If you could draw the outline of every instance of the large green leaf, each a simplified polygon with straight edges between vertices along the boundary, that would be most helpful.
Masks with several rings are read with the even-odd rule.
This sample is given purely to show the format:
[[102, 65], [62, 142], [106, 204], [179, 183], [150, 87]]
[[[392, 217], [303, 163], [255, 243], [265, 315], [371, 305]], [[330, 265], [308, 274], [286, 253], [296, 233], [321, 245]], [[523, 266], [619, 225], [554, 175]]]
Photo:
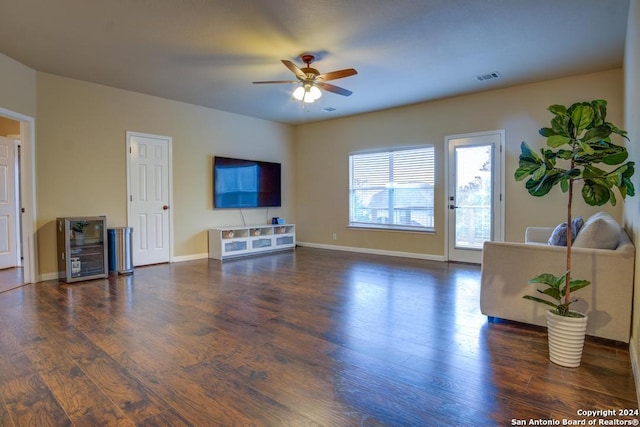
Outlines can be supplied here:
[[586, 280], [578, 279], [572, 279], [570, 282], [570, 291], [573, 292], [583, 288], [590, 285], [591, 282]]
[[626, 173], [628, 168], [633, 166], [628, 163], [623, 165], [622, 165], [615, 169], [605, 174], [607, 176], [619, 176], [621, 180], [622, 178], [625, 174]]
[[529, 147], [527, 143], [523, 141], [522, 143], [521, 141], [521, 153], [519, 157], [520, 160], [528, 160], [538, 162], [542, 162], [542, 159]]
[[594, 111], [591, 105], [585, 103], [576, 105], [571, 114], [571, 119], [576, 129], [576, 134], [578, 135], [590, 125], [594, 118]]
[[576, 178], [580, 177], [581, 173], [582, 173], [580, 169], [578, 168], [574, 168], [567, 170], [565, 173], [565, 175], [571, 178]]
[[591, 179], [587, 179], [584, 181], [584, 185], [582, 189], [582, 194], [584, 201], [588, 204], [592, 206], [601, 206], [605, 204], [609, 201], [610, 197], [609, 188], [606, 186], [598, 183]]
[[557, 304], [553, 304], [555, 303], [536, 297], [527, 295], [526, 294], [523, 298], [548, 305], [557, 309]]
[[569, 272], [565, 272], [562, 276], [556, 276], [550, 273], [543, 273], [529, 280], [528, 283], [533, 284], [544, 284], [552, 287], [559, 288], [561, 284], [565, 281], [566, 276]]
[[619, 129], [614, 125], [608, 122], [604, 123], [611, 128], [613, 133], [615, 133], [619, 135], [628, 140], [629, 140], [628, 136], [627, 135], [627, 131]]
[[608, 173], [605, 171], [592, 165], [585, 165], [583, 171], [582, 176], [585, 178], [596, 178], [606, 176]]
[[604, 100], [595, 100], [591, 102], [594, 110], [594, 126], [599, 126], [603, 124], [606, 116], [606, 110], [607, 102]]
[[594, 154], [595, 151], [594, 150], [590, 145], [582, 142], [583, 141], [578, 140], [578, 143], [581, 149], [586, 155], [590, 155]]
[[615, 194], [611, 188], [609, 188], [609, 201], [612, 206], [616, 206], [617, 202]]
[[628, 196], [632, 196], [635, 194], [635, 190], [630, 178], [634, 173], [634, 162], [628, 162], [608, 174], [607, 177], [613, 185], [617, 187], [623, 199], [624, 199]]
[[632, 177], [635, 171], [635, 162], [628, 162], [626, 165], [627, 167], [623, 173], [623, 177], [625, 178], [629, 178]]
[[536, 155], [532, 156], [529, 156], [521, 155], [519, 161], [519, 166], [523, 167], [532, 166], [539, 166], [543, 164], [544, 163], [542, 159]]
[[556, 134], [554, 130], [551, 128], [545, 128], [547, 127], [539, 129], [539, 134], [543, 136], [544, 137], [548, 137]]
[[603, 178], [598, 178], [600, 179], [604, 179], [605, 181], [604, 183], [600, 182], [599, 183], [603, 184], [611, 188], [615, 186], [618, 187], [622, 185], [622, 178], [623, 180], [622, 174], [608, 174]]
[[551, 149], [541, 148], [541, 154], [543, 159], [547, 161], [555, 163], [558, 156], [557, 152]]
[[547, 144], [549, 147], [556, 148], [566, 144], [571, 144], [572, 140], [572, 139], [566, 136], [560, 135], [553, 135], [548, 138], [547, 139]]
[[573, 155], [573, 151], [572, 150], [558, 149], [556, 153], [556, 158], [561, 158], [559, 159], [567, 160], [571, 159]]
[[604, 125], [587, 130], [581, 140], [584, 144], [591, 144], [602, 140], [607, 138], [612, 132], [611, 127]]
[[608, 165], [615, 165], [620, 164], [625, 161], [628, 157], [628, 152], [623, 147], [619, 147], [623, 150], [616, 150], [602, 157], [602, 162]]
[[624, 201], [625, 198], [626, 200], [627, 194], [627, 187], [625, 182], [624, 181], [624, 177], [623, 180], [621, 184], [617, 187]]
[[559, 302], [562, 300], [563, 294], [560, 289], [553, 287], [548, 287], [547, 289], [541, 290], [537, 290], [538, 292], [543, 294], [549, 296]]
[[530, 148], [525, 142], [521, 142], [521, 153], [519, 157], [519, 166], [514, 173], [514, 177], [516, 181], [520, 181], [530, 175], [535, 173], [543, 164], [544, 166], [544, 161], [534, 152]]
[[570, 137], [571, 135], [569, 128], [569, 124], [570, 120], [569, 116], [565, 115], [561, 115], [563, 116], [558, 116], [554, 117], [551, 121], [552, 128], [554, 132], [558, 135], [567, 136], [565, 137]]
[[516, 169], [514, 173], [514, 177], [516, 181], [521, 181], [527, 177], [535, 172], [539, 167], [538, 165], [533, 165], [525, 167], [522, 166]]
[[548, 170], [545, 164], [542, 164], [532, 175], [532, 179], [538, 181], [543, 179], [547, 173]]
[[577, 153], [574, 159], [578, 164], [605, 163], [603, 164], [613, 165], [621, 163], [628, 155], [625, 148], [605, 141], [601, 141], [590, 145], [594, 150], [590, 155], [582, 152]]
[[553, 180], [548, 178], [546, 175], [542, 180], [535, 181], [537, 180], [530, 179], [525, 183], [525, 187], [526, 187], [528, 191], [532, 196], [541, 197], [549, 193], [552, 188], [553, 188], [554, 184]]
[[626, 194], [623, 195], [623, 197], [630, 196], [634, 196], [635, 194], [635, 189], [633, 184], [629, 178], [624, 177], [623, 179], [623, 183], [622, 184]]
[[555, 115], [566, 115], [567, 113], [567, 108], [563, 105], [555, 104], [548, 107], [548, 111], [549, 111]]

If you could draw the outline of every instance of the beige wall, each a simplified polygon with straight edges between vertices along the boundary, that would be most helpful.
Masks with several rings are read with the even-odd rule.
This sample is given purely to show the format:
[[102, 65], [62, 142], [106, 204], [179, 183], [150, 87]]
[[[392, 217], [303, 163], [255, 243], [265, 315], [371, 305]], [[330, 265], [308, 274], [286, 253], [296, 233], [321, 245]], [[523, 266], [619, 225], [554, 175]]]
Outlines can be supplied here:
[[[46, 276], [56, 271], [55, 218], [65, 216], [106, 215], [110, 227], [127, 225], [126, 195], [126, 132], [130, 131], [169, 136], [173, 138], [173, 197], [174, 257], [198, 256], [207, 253], [207, 229], [217, 225], [243, 223], [239, 210], [212, 210], [212, 157], [218, 155], [282, 162], [283, 166], [283, 208], [269, 210], [268, 216], [284, 216], [291, 222], [295, 221], [293, 206], [293, 155], [291, 127], [284, 125], [160, 98], [42, 73], [37, 74], [38, 101], [37, 140], [36, 156], [38, 176], [37, 184], [39, 272]], [[267, 219], [267, 209], [243, 210], [247, 223], [264, 223]]]
[[[566, 202], [559, 189], [542, 201], [527, 194], [523, 183], [514, 182], [513, 174], [517, 166], [521, 140], [525, 140], [534, 148], [542, 147], [546, 141], [536, 133], [540, 127], [547, 126], [552, 116], [545, 108], [554, 103], [568, 104], [579, 101], [603, 98], [609, 102], [608, 120], [621, 126], [623, 117], [623, 70], [616, 69], [603, 72], [485, 92], [341, 119], [299, 126], [295, 129], [296, 151], [296, 195], [299, 241], [322, 245], [332, 245], [438, 256], [444, 255], [444, 136], [500, 129], [506, 129], [506, 240], [523, 241], [525, 228], [530, 225], [555, 225], [564, 220]], [[434, 144], [436, 148], [436, 233], [432, 234], [348, 229], [348, 155], [352, 152], [381, 147], [414, 145]], [[574, 203], [576, 214], [587, 216], [599, 209], [586, 207], [583, 203]], [[623, 212], [618, 208], [605, 207], [620, 220]], [[332, 240], [332, 233], [337, 233], [337, 240]]]
[[35, 117], [36, 113], [36, 72], [32, 69], [0, 53], [0, 108], [2, 108], [31, 117]]
[[[625, 126], [631, 142], [627, 144], [631, 159], [636, 162], [636, 173], [633, 179], [636, 190], [636, 196], [626, 203], [624, 208], [626, 225], [637, 247], [640, 241], [640, 94], [640, 0], [631, 0], [628, 21], [625, 55], [624, 75], [625, 79]], [[634, 302], [632, 334], [630, 347], [635, 376], [636, 390], [640, 384], [640, 337], [640, 269], [637, 268], [640, 264], [640, 251], [636, 250], [636, 268], [634, 292]], [[640, 393], [638, 397], [640, 403]]]

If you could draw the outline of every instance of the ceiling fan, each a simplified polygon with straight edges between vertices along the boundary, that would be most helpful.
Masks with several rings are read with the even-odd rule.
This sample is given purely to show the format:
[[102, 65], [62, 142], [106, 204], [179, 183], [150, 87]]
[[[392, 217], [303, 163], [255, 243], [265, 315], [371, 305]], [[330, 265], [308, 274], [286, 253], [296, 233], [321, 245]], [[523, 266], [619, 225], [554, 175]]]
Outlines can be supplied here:
[[321, 96], [320, 89], [333, 93], [345, 96], [350, 96], [353, 92], [338, 86], [325, 82], [330, 80], [334, 80], [351, 76], [357, 74], [356, 70], [351, 68], [320, 74], [318, 70], [309, 66], [315, 60], [315, 56], [311, 54], [303, 54], [299, 57], [307, 65], [301, 69], [291, 61], [287, 60], [280, 60], [289, 70], [293, 72], [298, 80], [253, 81], [254, 84], [293, 83], [302, 83], [293, 93], [294, 98], [307, 103], [313, 102]]

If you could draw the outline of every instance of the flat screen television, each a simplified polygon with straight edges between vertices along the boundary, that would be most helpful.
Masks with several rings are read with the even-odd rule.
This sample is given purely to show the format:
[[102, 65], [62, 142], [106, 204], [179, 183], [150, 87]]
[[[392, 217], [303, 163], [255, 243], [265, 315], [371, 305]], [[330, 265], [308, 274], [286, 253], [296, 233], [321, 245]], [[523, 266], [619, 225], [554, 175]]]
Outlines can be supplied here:
[[243, 208], [276, 207], [281, 207], [281, 163], [276, 163], [214, 156], [213, 170], [214, 208]]

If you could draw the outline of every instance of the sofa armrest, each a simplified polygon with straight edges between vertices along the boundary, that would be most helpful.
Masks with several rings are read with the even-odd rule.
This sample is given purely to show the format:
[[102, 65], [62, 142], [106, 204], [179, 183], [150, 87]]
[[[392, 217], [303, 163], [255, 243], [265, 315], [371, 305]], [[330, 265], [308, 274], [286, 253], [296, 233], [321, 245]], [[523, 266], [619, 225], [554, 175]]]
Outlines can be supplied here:
[[548, 227], [527, 227], [525, 234], [525, 242], [531, 244], [541, 244], [548, 245], [548, 241], [551, 236], [553, 232], [554, 228]]

